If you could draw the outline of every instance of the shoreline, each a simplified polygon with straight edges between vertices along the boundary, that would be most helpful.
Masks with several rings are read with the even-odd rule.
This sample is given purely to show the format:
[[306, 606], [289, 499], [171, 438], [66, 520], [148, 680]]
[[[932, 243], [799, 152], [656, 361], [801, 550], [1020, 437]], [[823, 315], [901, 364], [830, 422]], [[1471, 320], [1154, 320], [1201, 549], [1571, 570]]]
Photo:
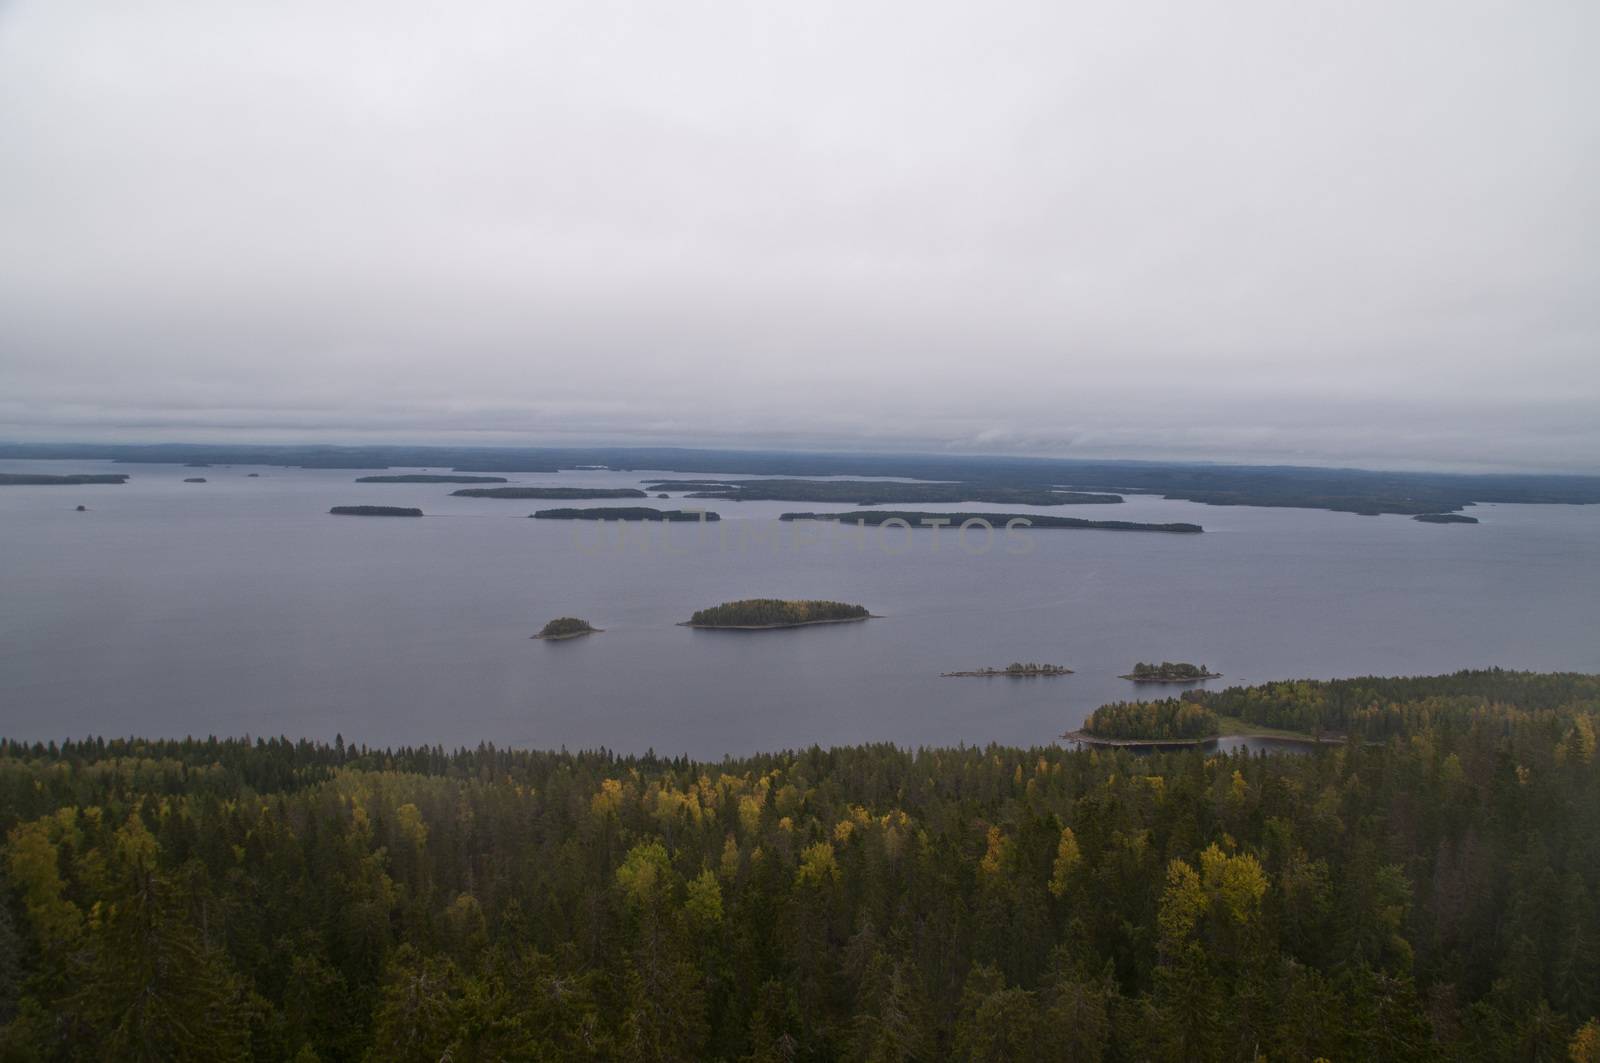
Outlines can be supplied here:
[[1332, 746], [1343, 745], [1347, 739], [1345, 735], [1337, 734], [1314, 735], [1309, 733], [1262, 727], [1237, 718], [1224, 716], [1220, 718], [1222, 727], [1217, 734], [1193, 738], [1115, 738], [1093, 735], [1080, 728], [1063, 733], [1060, 738], [1091, 748], [1173, 749], [1178, 748], [1198, 748], [1214, 744], [1223, 739], [1231, 738], [1299, 743], [1308, 746]]

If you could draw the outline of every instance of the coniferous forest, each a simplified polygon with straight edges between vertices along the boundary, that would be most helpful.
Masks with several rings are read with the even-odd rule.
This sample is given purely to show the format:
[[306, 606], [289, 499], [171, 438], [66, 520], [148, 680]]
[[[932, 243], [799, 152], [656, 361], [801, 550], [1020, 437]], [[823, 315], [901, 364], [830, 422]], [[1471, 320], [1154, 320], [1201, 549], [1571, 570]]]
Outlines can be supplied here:
[[0, 744], [4, 904], [0, 906], [0, 1058], [8, 1060], [1105, 1060], [1595, 1060], [1600, 1045], [1600, 793], [1597, 677], [1484, 672], [1434, 678], [1274, 684], [1196, 696], [1216, 712], [1347, 733], [1345, 744], [1303, 755], [1070, 751], [1059, 747], [904, 750], [889, 745], [789, 752], [708, 763], [614, 754], [371, 748], [273, 740]]

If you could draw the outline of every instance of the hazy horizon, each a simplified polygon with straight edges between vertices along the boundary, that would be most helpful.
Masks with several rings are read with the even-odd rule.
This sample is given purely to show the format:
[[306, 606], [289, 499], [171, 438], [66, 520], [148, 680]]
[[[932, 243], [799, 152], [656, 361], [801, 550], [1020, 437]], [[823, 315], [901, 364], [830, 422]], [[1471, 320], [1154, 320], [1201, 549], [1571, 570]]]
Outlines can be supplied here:
[[[958, 449], [935, 446], [870, 447], [818, 444], [717, 443], [704, 445], [691, 441], [620, 441], [615, 439], [488, 442], [472, 436], [427, 438], [385, 436], [342, 439], [247, 433], [227, 439], [201, 433], [191, 438], [176, 438], [169, 435], [139, 439], [120, 437], [0, 438], [0, 446], [118, 447], [166, 446], [211, 447], [390, 447], [394, 448], [465, 447], [526, 451], [531, 450], [630, 450], [641, 449], [730, 454], [744, 453], [813, 454], [832, 457], [915, 457], [1003, 461], [1007, 459], [1131, 463], [1334, 469], [1374, 472], [1404, 472], [1467, 475], [1482, 474], [1600, 476], [1600, 468], [1531, 466], [1500, 463], [1436, 462], [1399, 459], [1358, 463], [1281, 453], [1203, 456], [1187, 455], [1070, 452], [1054, 453]], [[780, 474], [767, 472], [731, 473], [723, 475], [771, 476]], [[92, 458], [53, 458], [43, 460], [88, 461]]]
[[1600, 72], [1588, 58], [1600, 8], [1579, 1], [1280, 5], [819, 4], [788, 8], [489, 2], [445, 9], [430, 3], [99, 3], [0, 6], [0, 438], [752, 447], [1574, 472], [1600, 470], [1600, 121]]

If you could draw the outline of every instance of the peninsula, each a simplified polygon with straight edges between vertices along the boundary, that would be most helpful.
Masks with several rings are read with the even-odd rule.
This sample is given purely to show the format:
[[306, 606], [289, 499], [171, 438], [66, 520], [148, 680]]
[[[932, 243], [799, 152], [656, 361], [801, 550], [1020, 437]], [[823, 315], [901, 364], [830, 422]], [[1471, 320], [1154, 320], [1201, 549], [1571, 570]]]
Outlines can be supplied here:
[[103, 484], [124, 484], [128, 478], [127, 474], [83, 474], [63, 475], [0, 473], [0, 486], [76, 485]]
[[941, 677], [992, 677], [1001, 676], [1014, 677], [1059, 676], [1074, 674], [1072, 670], [1061, 665], [1049, 664], [1013, 662], [1003, 668], [997, 669], [992, 667], [972, 670], [941, 673]]
[[1216, 699], [1195, 691], [1178, 698], [1152, 702], [1121, 702], [1100, 706], [1080, 729], [1063, 733], [1062, 738], [1087, 746], [1139, 750], [1163, 750], [1211, 745], [1223, 737], [1273, 740], [1314, 746], [1344, 744], [1346, 736], [1317, 728], [1313, 730], [1277, 726], [1217, 712], [1210, 703]]
[[817, 600], [747, 599], [729, 602], [695, 612], [689, 621], [683, 622], [681, 626], [711, 629], [758, 630], [794, 627], [819, 624], [854, 622], [871, 618], [872, 614], [863, 606], [833, 601]]
[[529, 516], [533, 519], [651, 521], [682, 522], [715, 522], [720, 520], [719, 514], [707, 511], [661, 510], [648, 507], [596, 507], [592, 508], [562, 508], [537, 511]]
[[532, 638], [543, 640], [556, 641], [572, 639], [595, 633], [600, 633], [603, 629], [594, 628], [587, 620], [573, 617], [560, 617], [550, 621]]
[[1141, 662], [1136, 663], [1131, 672], [1119, 677], [1136, 682], [1161, 683], [1185, 683], [1220, 677], [1220, 673], [1211, 672], [1205, 665], [1197, 666], [1187, 662], [1164, 662], [1158, 665]]
[[1208, 739], [1218, 737], [1221, 727], [1217, 713], [1208, 707], [1191, 700], [1171, 698], [1152, 702], [1117, 702], [1099, 706], [1085, 722], [1081, 731], [1090, 736], [1103, 739], [1149, 741]]
[[488, 476], [422, 474], [398, 474], [396, 475], [379, 475], [360, 477], [353, 482], [360, 483], [404, 483], [408, 484], [427, 483], [507, 483], [506, 477]]
[[352, 505], [350, 506], [335, 506], [330, 509], [330, 514], [352, 516], [405, 517], [423, 517], [423, 511], [419, 508], [364, 505]]
[[536, 499], [561, 500], [627, 498], [647, 498], [645, 491], [628, 488], [614, 489], [592, 488], [535, 487], [506, 487], [502, 488], [470, 488], [453, 491], [452, 495], [465, 497], [511, 499]]
[[1419, 522], [1439, 524], [1479, 524], [1478, 518], [1462, 514], [1450, 513], [1426, 513], [1414, 515], [1412, 519]]
[[1038, 514], [969, 512], [933, 512], [878, 510], [858, 510], [839, 513], [791, 512], [780, 514], [780, 521], [814, 520], [866, 525], [879, 525], [892, 521], [900, 521], [913, 527], [932, 527], [945, 526], [956, 528], [969, 521], [982, 521], [995, 528], [1003, 528], [1014, 521], [1025, 522], [1025, 526], [1034, 528], [1164, 532], [1192, 534], [1204, 532], [1202, 526], [1190, 523], [1149, 523], [1064, 517]]

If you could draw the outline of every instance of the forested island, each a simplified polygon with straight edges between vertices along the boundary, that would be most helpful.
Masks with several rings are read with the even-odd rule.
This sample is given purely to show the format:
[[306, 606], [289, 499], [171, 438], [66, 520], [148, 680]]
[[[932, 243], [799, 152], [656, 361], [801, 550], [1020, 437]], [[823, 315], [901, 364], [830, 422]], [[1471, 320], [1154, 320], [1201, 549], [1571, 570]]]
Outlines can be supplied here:
[[1468, 515], [1452, 513], [1426, 513], [1414, 515], [1412, 519], [1420, 522], [1440, 524], [1479, 524], [1478, 518]]
[[861, 621], [872, 617], [864, 606], [825, 600], [747, 599], [725, 603], [697, 611], [682, 626], [701, 628], [741, 629], [748, 630], [793, 627], [815, 624]]
[[1060, 665], [1029, 662], [1013, 662], [1003, 668], [985, 668], [973, 670], [940, 673], [942, 677], [989, 677], [1006, 676], [1013, 677], [1062, 676], [1072, 674], [1072, 670]]
[[1301, 756], [989, 746], [911, 750], [888, 744], [779, 752], [717, 760], [500, 749], [463, 736], [459, 751], [265, 739], [0, 742], [0, 831], [5, 903], [0, 909], [0, 1055], [13, 1059], [497, 1060], [506, 1059], [1111, 1061], [1360, 1060], [1591, 1060], [1600, 1032], [1600, 677], [1481, 672], [1442, 677], [1275, 684], [1204, 695], [1273, 718], [1345, 718], [1350, 744]]
[[637, 489], [625, 488], [611, 489], [599, 488], [524, 487], [468, 488], [451, 492], [453, 496], [484, 498], [569, 500], [623, 498], [647, 498], [646, 492]]
[[334, 515], [386, 517], [423, 517], [423, 511], [419, 508], [369, 505], [333, 506], [329, 512]]
[[0, 473], [0, 486], [84, 485], [113, 484], [124, 484], [129, 478], [127, 474], [71, 474], [65, 475]]
[[409, 484], [428, 483], [432, 484], [457, 483], [507, 483], [506, 477], [459, 475], [425, 474], [399, 474], [395, 475], [378, 475], [359, 477], [353, 482], [360, 483], [404, 483]]
[[1136, 663], [1131, 672], [1119, 677], [1137, 682], [1162, 683], [1185, 683], [1220, 677], [1219, 673], [1213, 673], [1204, 665], [1197, 666], [1187, 662], [1164, 662], [1157, 664], [1141, 662]]
[[673, 490], [687, 493], [686, 497], [739, 501], [756, 500], [799, 501], [869, 505], [896, 503], [932, 503], [977, 502], [1050, 506], [1073, 504], [1110, 504], [1124, 501], [1119, 495], [1072, 492], [1049, 487], [1025, 487], [968, 483], [933, 483], [782, 479], [758, 479], [727, 482], [692, 480], [664, 480], [644, 481], [648, 490]]
[[715, 512], [688, 510], [663, 510], [647, 507], [597, 507], [593, 508], [560, 508], [537, 511], [529, 516], [536, 519], [650, 521], [683, 522], [718, 522], [721, 516]]
[[208, 482], [206, 478], [202, 477], [191, 477], [187, 478], [184, 478], [183, 482], [188, 483], [204, 483]]
[[963, 512], [944, 513], [916, 511], [860, 510], [837, 513], [815, 512], [787, 512], [780, 515], [780, 521], [828, 521], [873, 526], [892, 521], [902, 521], [913, 527], [935, 527], [930, 522], [939, 521], [951, 528], [958, 528], [967, 521], [982, 521], [994, 528], [1003, 528], [1013, 521], [1026, 522], [1026, 526], [1036, 528], [1163, 532], [1191, 534], [1204, 532], [1202, 526], [1190, 523], [1150, 523], [1094, 520], [1038, 514]]
[[566, 640], [600, 632], [602, 629], [594, 628], [587, 620], [571, 617], [560, 617], [550, 621], [532, 638], [544, 640]]

